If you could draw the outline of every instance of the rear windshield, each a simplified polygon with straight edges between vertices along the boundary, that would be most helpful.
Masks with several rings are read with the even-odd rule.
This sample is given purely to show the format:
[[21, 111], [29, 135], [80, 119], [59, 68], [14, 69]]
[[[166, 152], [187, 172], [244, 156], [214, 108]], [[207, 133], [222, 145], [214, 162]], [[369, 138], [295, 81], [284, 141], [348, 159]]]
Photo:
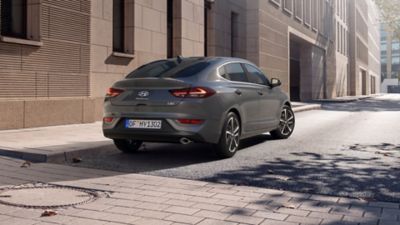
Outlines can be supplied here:
[[174, 78], [183, 78], [193, 76], [204, 70], [210, 63], [203, 60], [184, 60], [180, 63], [176, 60], [159, 60], [161, 61], [156, 61], [145, 65], [140, 67], [129, 74], [126, 78], [149, 78], [153, 77]]

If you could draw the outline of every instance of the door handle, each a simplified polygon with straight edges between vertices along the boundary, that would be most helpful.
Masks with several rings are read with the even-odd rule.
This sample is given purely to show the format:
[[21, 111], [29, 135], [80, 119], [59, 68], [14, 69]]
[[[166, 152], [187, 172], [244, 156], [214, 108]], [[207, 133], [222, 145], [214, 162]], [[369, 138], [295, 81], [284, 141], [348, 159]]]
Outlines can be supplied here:
[[261, 91], [258, 91], [258, 93], [261, 97], [262, 96], [265, 94]]
[[242, 91], [238, 89], [236, 89], [235, 92], [237, 95], [241, 95], [242, 93]]

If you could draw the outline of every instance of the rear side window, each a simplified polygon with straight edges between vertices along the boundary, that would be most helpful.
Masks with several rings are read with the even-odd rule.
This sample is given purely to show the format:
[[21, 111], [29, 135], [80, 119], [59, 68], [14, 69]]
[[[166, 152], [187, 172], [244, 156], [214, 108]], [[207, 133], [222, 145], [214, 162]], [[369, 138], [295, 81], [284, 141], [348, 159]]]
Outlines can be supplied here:
[[138, 68], [129, 74], [126, 78], [149, 78], [153, 77], [168, 78], [183, 78], [193, 76], [199, 73], [209, 66], [210, 63], [202, 60], [189, 59], [181, 62], [180, 63], [175, 60], [162, 60], [150, 63]]
[[262, 85], [267, 85], [268, 83], [268, 81], [264, 74], [257, 68], [253, 66], [248, 64], [244, 64], [245, 67], [248, 73], [247, 72], [249, 82]]
[[229, 77], [225, 79], [228, 79], [232, 81], [242, 82], [246, 82], [248, 81], [244, 70], [243, 69], [240, 63], [233, 63], [225, 65], [225, 76]]

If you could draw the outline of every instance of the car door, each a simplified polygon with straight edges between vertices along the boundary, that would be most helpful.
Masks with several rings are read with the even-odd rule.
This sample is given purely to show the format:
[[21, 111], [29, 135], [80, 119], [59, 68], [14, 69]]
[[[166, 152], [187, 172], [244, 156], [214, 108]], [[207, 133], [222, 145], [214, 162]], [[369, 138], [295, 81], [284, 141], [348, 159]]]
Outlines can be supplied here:
[[280, 99], [276, 89], [270, 87], [268, 79], [258, 68], [252, 65], [248, 64], [244, 64], [249, 81], [259, 86], [258, 94], [259, 100], [259, 113], [258, 122], [261, 128], [267, 130], [271, 129], [275, 127], [279, 120], [280, 104]]
[[235, 103], [239, 105], [241, 113], [242, 124], [244, 133], [248, 133], [260, 129], [257, 119], [259, 116], [259, 98], [258, 89], [254, 84], [249, 83], [244, 69], [240, 63], [230, 63], [223, 67], [224, 71], [219, 71], [220, 75], [226, 79], [230, 80], [229, 86], [235, 94]]

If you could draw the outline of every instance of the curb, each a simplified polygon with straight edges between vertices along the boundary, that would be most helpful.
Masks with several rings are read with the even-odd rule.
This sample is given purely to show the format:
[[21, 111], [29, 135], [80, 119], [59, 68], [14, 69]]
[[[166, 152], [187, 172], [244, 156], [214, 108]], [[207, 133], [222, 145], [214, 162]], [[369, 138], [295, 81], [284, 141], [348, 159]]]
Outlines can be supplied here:
[[303, 106], [293, 107], [293, 111], [296, 113], [297, 112], [302, 112], [306, 111], [317, 110], [321, 109], [321, 105], [319, 104], [313, 104], [311, 105], [307, 105]]
[[377, 97], [382, 96], [382, 94], [375, 94], [371, 95], [365, 96], [360, 96], [352, 98], [344, 99], [336, 98], [338, 99], [326, 99], [312, 100], [311, 102], [319, 103], [323, 104], [324, 103], [346, 103], [355, 102], [361, 100], [369, 99]]
[[[13, 149], [8, 149], [0, 148], [0, 156], [3, 156], [20, 159], [35, 163], [58, 163], [71, 162], [75, 158], [81, 158], [90, 157], [97, 154], [101, 154], [103, 152], [107, 151], [108, 148], [104, 147], [110, 147], [114, 146], [108, 141], [104, 141], [106, 142], [102, 144], [98, 144], [86, 147], [77, 148], [73, 150], [69, 151], [63, 151], [49, 154], [28, 152], [23, 150]], [[34, 149], [39, 151], [41, 149]]]

